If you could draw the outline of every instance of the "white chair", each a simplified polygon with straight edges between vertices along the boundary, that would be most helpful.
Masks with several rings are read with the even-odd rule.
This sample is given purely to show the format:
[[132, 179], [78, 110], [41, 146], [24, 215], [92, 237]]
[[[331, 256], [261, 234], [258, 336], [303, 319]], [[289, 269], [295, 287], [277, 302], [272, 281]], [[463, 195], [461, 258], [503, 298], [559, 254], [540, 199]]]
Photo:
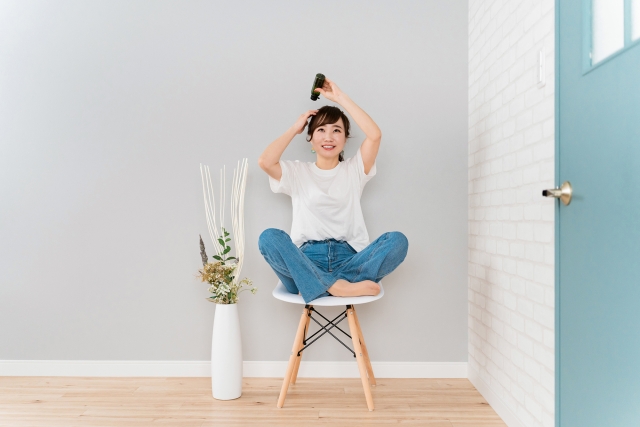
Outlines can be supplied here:
[[[332, 296], [320, 297], [306, 304], [301, 295], [289, 293], [280, 280], [277, 285], [273, 291], [273, 296], [278, 299], [290, 303], [304, 305], [303, 311], [294, 341], [293, 347], [277, 404], [277, 408], [282, 408], [290, 384], [295, 384], [303, 350], [312, 344], [324, 334], [328, 333], [345, 346], [356, 358], [364, 390], [366, 400], [369, 411], [374, 411], [374, 406], [370, 386], [375, 386], [376, 382], [365, 342], [356, 313], [355, 305], [367, 303], [383, 298], [384, 291], [380, 282], [380, 293], [375, 296], [341, 297]], [[313, 306], [341, 306], [346, 305], [346, 310], [332, 320], [328, 319], [316, 310]], [[352, 340], [353, 350], [331, 332], [334, 327]], [[314, 320], [321, 328], [311, 336], [307, 337], [310, 320]], [[338, 324], [347, 317], [351, 336], [341, 329]], [[311, 316], [313, 311], [329, 323], [323, 325], [316, 319]]]

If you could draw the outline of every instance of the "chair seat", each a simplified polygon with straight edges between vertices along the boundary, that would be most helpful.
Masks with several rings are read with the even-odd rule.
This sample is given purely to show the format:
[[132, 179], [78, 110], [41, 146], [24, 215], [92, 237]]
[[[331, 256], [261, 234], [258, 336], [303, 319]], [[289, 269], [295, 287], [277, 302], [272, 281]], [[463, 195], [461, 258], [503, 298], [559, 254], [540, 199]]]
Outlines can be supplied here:
[[306, 303], [301, 295], [290, 293], [285, 287], [279, 279], [278, 283], [272, 293], [274, 297], [280, 300], [291, 303], [305, 305], [307, 304], [315, 306], [333, 306], [354, 305], [368, 303], [382, 298], [384, 294], [384, 290], [381, 283], [377, 283], [380, 285], [380, 293], [375, 296], [365, 296], [347, 297], [329, 296], [321, 297]]

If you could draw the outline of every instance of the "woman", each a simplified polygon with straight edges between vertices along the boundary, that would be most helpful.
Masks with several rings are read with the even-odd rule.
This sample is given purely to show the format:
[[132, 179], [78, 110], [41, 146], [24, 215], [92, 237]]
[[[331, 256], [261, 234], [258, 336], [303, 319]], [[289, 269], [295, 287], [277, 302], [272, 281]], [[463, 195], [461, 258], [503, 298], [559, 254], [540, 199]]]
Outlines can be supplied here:
[[[349, 113], [367, 136], [355, 156], [344, 161], [343, 149], [350, 134], [350, 123], [345, 114], [337, 107], [327, 106], [302, 114], [292, 127], [267, 147], [259, 159], [259, 165], [268, 174], [272, 192], [290, 194], [293, 206], [293, 220], [290, 236], [282, 230], [271, 228], [264, 231], [259, 237], [259, 249], [289, 292], [300, 293], [306, 303], [322, 296], [348, 296], [377, 295], [380, 290], [379, 281], [394, 270], [405, 258], [409, 246], [406, 238], [401, 232], [387, 232], [370, 244], [360, 205], [360, 196], [365, 185], [376, 173], [375, 161], [381, 140], [381, 131], [372, 119], [329, 79], [325, 79], [324, 87], [316, 89], [322, 96], [340, 105]], [[311, 151], [316, 153], [316, 163], [280, 160], [281, 155], [295, 136], [303, 131], [309, 123], [307, 142], [311, 142]]]

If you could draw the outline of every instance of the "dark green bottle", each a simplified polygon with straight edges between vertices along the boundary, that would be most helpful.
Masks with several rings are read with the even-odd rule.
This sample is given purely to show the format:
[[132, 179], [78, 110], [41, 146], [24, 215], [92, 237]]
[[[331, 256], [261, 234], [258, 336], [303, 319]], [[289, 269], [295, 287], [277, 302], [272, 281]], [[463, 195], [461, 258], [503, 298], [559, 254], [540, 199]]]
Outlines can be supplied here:
[[315, 90], [315, 89], [323, 86], [325, 80], [325, 76], [323, 74], [319, 73], [317, 73], [312, 87], [311, 96], [311, 100], [316, 101], [319, 97], [320, 93], [316, 91]]

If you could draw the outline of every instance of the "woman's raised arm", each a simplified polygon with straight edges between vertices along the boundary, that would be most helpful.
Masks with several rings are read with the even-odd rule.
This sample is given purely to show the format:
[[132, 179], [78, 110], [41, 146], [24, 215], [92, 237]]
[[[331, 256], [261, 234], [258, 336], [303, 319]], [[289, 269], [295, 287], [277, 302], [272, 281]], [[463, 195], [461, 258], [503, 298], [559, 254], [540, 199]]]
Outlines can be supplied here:
[[366, 138], [361, 146], [361, 152], [366, 175], [373, 166], [378, 153], [381, 139], [381, 132], [379, 128], [372, 118], [345, 94], [339, 88], [335, 83], [327, 78], [325, 78], [325, 82], [322, 88], [314, 89], [326, 98], [341, 105], [352, 117], [365, 134]]
[[259, 166], [270, 176], [279, 181], [282, 175], [282, 170], [279, 161], [284, 151], [296, 135], [302, 133], [307, 125], [309, 117], [316, 114], [318, 110], [310, 110], [301, 115], [292, 127], [289, 128], [286, 132], [271, 143], [264, 151], [258, 160]]

